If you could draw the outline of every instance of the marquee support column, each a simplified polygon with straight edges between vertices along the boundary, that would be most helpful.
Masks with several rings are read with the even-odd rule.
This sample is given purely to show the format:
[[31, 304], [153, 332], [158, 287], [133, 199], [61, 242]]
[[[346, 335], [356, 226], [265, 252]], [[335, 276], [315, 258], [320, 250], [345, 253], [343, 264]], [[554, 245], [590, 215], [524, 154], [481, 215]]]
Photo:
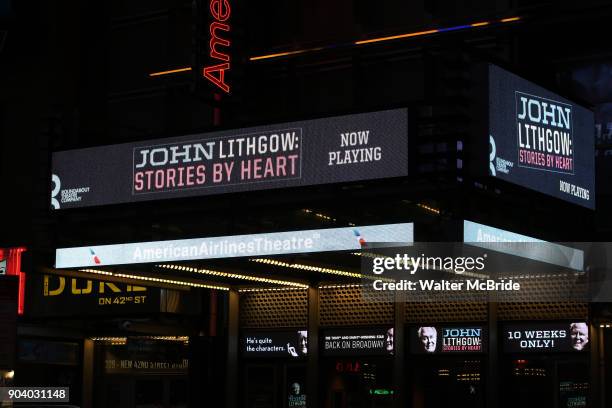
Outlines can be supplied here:
[[239, 292], [232, 288], [229, 292], [228, 312], [227, 355], [226, 388], [226, 402], [225, 406], [228, 408], [236, 408], [238, 405], [237, 395], [238, 397], [238, 356], [239, 352], [238, 347], [239, 325]]
[[90, 339], [85, 339], [83, 343], [83, 367], [82, 400], [82, 408], [93, 408], [94, 366], [94, 341]]
[[591, 319], [590, 332], [590, 341], [591, 343], [590, 358], [591, 402], [592, 407], [601, 408], [606, 406], [605, 401], [606, 403], [605, 387], [602, 386], [605, 378], [605, 363], [604, 354], [603, 329], [598, 326], [597, 321]]
[[318, 287], [308, 287], [308, 363], [307, 372], [307, 406], [318, 407], [319, 397], [319, 343], [318, 345], [320, 320], [319, 307], [319, 291]]
[[488, 408], [494, 408], [498, 407], [499, 395], [498, 396], [499, 387], [498, 380], [499, 370], [498, 329], [498, 304], [494, 302], [489, 302], [488, 305], [488, 353], [487, 366], [485, 372], [485, 376], [484, 380], [486, 384], [486, 399]]
[[406, 401], [405, 392], [406, 388], [404, 379], [405, 377], [405, 311], [406, 305], [404, 301], [399, 301], [399, 296], [396, 295], [394, 309], [394, 348], [393, 371], [394, 396], [393, 401], [394, 408], [400, 408], [405, 406], [404, 402]]

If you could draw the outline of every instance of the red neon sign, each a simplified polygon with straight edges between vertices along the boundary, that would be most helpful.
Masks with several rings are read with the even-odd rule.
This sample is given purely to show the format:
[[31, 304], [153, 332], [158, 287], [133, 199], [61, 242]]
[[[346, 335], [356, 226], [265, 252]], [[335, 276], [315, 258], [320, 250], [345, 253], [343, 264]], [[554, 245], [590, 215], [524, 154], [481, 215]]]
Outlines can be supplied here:
[[210, 66], [204, 67], [202, 75], [226, 93], [230, 93], [230, 88], [225, 79], [225, 74], [230, 69], [231, 59], [229, 53], [219, 49], [219, 47], [230, 48], [231, 41], [221, 36], [230, 32], [230, 26], [228, 22], [231, 14], [231, 8], [228, 0], [210, 0], [210, 4], [209, 9], [214, 20], [210, 25], [209, 30], [210, 32], [209, 51], [210, 59], [220, 62]]
[[0, 261], [5, 262], [6, 274], [11, 275], [18, 276], [19, 285], [18, 288], [18, 314], [23, 316], [24, 310], [25, 292], [26, 274], [21, 271], [21, 254], [26, 251], [26, 248], [19, 247], [21, 248], [12, 248], [4, 249], [0, 248]]

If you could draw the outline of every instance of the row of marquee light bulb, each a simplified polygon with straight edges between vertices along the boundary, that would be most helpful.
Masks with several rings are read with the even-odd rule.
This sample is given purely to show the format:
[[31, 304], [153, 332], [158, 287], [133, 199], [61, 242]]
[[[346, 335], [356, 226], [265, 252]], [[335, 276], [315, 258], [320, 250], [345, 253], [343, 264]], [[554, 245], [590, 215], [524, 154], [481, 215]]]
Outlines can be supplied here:
[[[110, 337], [107, 336], [103, 337], [93, 337], [89, 339], [93, 341], [106, 343], [112, 345], [123, 345], [127, 344], [127, 337]], [[143, 337], [135, 337], [138, 338], [142, 338], [148, 340], [159, 340], [168, 341], [181, 342], [185, 344], [189, 343], [189, 336], [145, 336]]]
[[110, 276], [129, 279], [140, 280], [146, 282], [160, 283], [164, 284], [181, 286], [185, 286], [197, 288], [203, 288], [223, 290], [229, 290], [229, 288], [223, 286], [219, 286], [186, 281], [145, 276], [129, 274], [93, 269], [80, 269], [79, 272]]
[[[310, 286], [303, 283], [291, 281], [267, 278], [260, 277], [205, 269], [201, 269], [178, 265], [165, 265], [163, 264], [156, 267], [174, 270], [203, 274], [220, 277], [238, 279], [256, 282], [274, 284], [291, 287], [298, 289], [306, 289]], [[363, 275], [357, 273], [328, 268], [324, 268], [315, 266], [292, 263], [288, 263], [271, 259], [263, 258], [254, 258], [249, 261], [280, 267], [337, 275], [349, 277], [359, 278]]]
[[[225, 278], [236, 279], [282, 286], [281, 288], [245, 288], [238, 290], [242, 292], [265, 291], [300, 290], [304, 290], [310, 287], [307, 284], [298, 282], [247, 275], [179, 265], [169, 264], [160, 264], [155, 267], [171, 270], [194, 273]], [[231, 287], [171, 279], [161, 278], [107, 271], [95, 269], [79, 269], [80, 272], [139, 280], [149, 282], [198, 288], [214, 289], [228, 291]], [[255, 258], [250, 261], [274, 266], [328, 274], [361, 279], [364, 276], [358, 273], [335, 269], [294, 263], [290, 263], [264, 258]], [[362, 285], [354, 284], [321, 286], [320, 288], [356, 287]]]

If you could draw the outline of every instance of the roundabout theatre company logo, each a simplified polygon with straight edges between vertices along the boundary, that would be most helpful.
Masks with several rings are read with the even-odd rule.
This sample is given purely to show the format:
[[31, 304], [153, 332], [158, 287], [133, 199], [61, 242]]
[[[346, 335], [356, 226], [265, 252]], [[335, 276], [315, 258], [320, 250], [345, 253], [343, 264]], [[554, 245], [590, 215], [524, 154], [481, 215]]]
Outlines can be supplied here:
[[51, 204], [51, 208], [56, 209], [60, 209], [62, 203], [80, 202], [82, 199], [82, 194], [91, 192], [89, 187], [85, 187], [66, 189], [61, 190], [61, 180], [59, 176], [55, 174], [52, 174]]

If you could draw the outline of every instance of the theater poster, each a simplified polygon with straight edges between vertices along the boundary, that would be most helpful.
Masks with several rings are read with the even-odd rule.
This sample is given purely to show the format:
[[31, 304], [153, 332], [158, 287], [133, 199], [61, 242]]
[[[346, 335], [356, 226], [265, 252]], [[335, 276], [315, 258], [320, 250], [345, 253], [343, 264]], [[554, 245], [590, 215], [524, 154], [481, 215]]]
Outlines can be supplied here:
[[487, 332], [485, 327], [480, 325], [438, 325], [424, 324], [408, 328], [407, 335], [409, 340], [410, 350], [412, 354], [447, 354], [470, 353], [481, 353], [487, 351]]
[[347, 328], [327, 329], [323, 331], [319, 342], [322, 348], [322, 354], [325, 356], [393, 356], [395, 351], [394, 334], [394, 327], [388, 327], [382, 326], [380, 327]]
[[408, 172], [408, 109], [391, 110], [215, 132], [58, 152], [52, 154], [51, 209], [63, 209], [187, 197], [347, 182], [406, 176]]
[[508, 323], [503, 326], [501, 335], [503, 343], [503, 351], [511, 353], [529, 353], [556, 352], [579, 353], [586, 352], [590, 347], [590, 336], [588, 322], [577, 320], [576, 321], [542, 322]]
[[488, 142], [489, 146], [488, 171], [490, 176], [530, 189], [591, 209], [595, 207], [594, 115], [592, 111], [549, 90], [494, 65], [487, 65], [488, 87]]
[[308, 331], [304, 328], [295, 328], [297, 329], [278, 331], [261, 331], [247, 330], [242, 333], [240, 343], [241, 352], [243, 356], [253, 358], [267, 358], [276, 357], [294, 359], [307, 357], [308, 351]]

